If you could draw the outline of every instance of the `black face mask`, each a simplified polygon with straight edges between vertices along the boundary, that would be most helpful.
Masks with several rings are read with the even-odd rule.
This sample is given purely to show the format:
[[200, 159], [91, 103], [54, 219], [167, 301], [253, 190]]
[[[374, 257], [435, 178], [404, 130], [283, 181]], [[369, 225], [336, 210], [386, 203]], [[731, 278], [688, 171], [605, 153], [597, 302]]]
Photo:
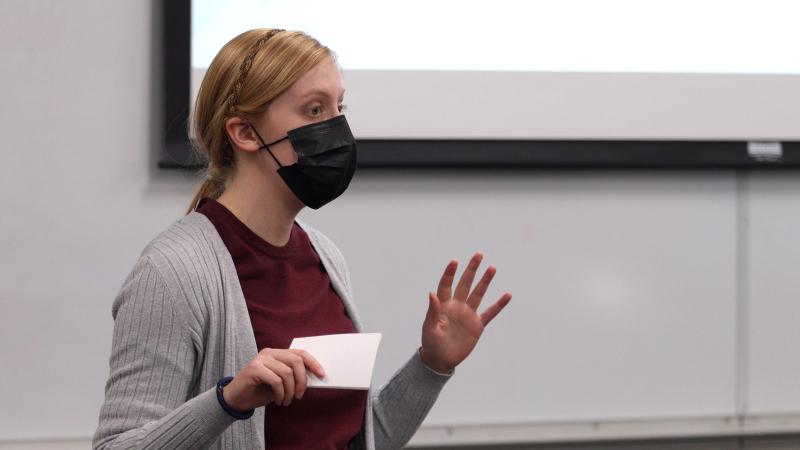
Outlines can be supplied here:
[[[355, 140], [344, 116], [340, 115], [334, 118], [300, 127], [287, 132], [287, 136], [267, 145], [253, 126], [253, 128], [260, 141], [279, 166], [278, 173], [287, 185], [304, 204], [313, 209], [317, 209], [335, 199], [346, 190], [354, 174], [357, 163], [357, 156]], [[288, 138], [298, 156], [298, 161], [294, 164], [286, 166], [282, 165], [269, 148]]]

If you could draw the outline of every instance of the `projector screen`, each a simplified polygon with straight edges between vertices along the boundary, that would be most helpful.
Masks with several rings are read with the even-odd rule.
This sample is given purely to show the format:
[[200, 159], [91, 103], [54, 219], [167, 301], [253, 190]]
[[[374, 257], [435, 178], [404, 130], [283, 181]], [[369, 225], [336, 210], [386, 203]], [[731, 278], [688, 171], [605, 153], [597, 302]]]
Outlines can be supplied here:
[[[222, 45], [236, 35], [250, 28], [280, 28], [305, 31], [333, 49], [344, 72], [348, 120], [357, 139], [392, 145], [392, 153], [420, 154], [406, 144], [427, 143], [432, 151], [442, 148], [473, 155], [514, 146], [513, 154], [541, 148], [555, 156], [573, 151], [590, 156], [613, 149], [611, 158], [625, 165], [625, 153], [647, 142], [651, 155], [666, 152], [711, 166], [720, 152], [734, 151], [757, 162], [793, 162], [786, 150], [794, 150], [800, 138], [800, 29], [795, 23], [800, 14], [800, 2], [789, 0], [533, 0], [457, 1], [451, 0], [390, 2], [355, 0], [336, 1], [192, 0], [191, 5], [191, 103], [207, 66]], [[481, 142], [481, 148], [469, 148], [471, 142]], [[696, 152], [716, 153], [705, 158]], [[767, 157], [757, 152], [768, 147]]]

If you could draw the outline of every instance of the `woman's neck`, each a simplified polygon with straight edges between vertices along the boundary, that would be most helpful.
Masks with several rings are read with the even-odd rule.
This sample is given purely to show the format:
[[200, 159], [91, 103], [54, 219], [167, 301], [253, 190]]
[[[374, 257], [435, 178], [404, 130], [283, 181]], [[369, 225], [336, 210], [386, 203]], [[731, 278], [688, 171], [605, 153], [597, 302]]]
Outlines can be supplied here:
[[256, 173], [248, 174], [243, 171], [234, 175], [218, 201], [229, 210], [241, 221], [262, 239], [275, 246], [283, 246], [288, 243], [294, 222], [303, 205], [282, 181], [278, 180], [279, 184], [270, 184], [265, 177]]

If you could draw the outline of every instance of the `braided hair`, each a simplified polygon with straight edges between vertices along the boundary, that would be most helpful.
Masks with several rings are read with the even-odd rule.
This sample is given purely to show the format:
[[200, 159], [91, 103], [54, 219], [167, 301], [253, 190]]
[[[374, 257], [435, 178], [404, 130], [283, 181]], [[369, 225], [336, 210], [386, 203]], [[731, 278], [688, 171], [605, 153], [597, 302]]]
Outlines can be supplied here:
[[228, 98], [227, 102], [228, 110], [230, 114], [234, 113], [245, 81], [252, 65], [254, 58], [261, 48], [267, 41], [278, 33], [286, 30], [278, 29], [271, 29], [255, 42], [245, 58], [242, 62], [239, 68], [239, 76]]

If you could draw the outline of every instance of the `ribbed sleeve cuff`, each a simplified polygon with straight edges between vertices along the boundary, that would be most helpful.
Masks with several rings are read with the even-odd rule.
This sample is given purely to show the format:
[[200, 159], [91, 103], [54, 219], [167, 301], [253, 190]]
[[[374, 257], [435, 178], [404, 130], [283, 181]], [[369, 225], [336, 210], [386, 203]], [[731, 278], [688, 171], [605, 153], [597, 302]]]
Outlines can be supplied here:
[[207, 437], [213, 440], [228, 428], [236, 419], [231, 416], [222, 408], [217, 399], [215, 387], [204, 392], [189, 401], [193, 404], [191, 408], [193, 418], [198, 424], [200, 430], [207, 434]]
[[441, 373], [434, 370], [427, 366], [421, 358], [419, 350], [412, 357], [402, 372], [403, 377], [413, 381], [413, 386], [421, 391], [432, 391], [437, 394], [448, 380], [453, 376], [455, 371], [449, 373]]

